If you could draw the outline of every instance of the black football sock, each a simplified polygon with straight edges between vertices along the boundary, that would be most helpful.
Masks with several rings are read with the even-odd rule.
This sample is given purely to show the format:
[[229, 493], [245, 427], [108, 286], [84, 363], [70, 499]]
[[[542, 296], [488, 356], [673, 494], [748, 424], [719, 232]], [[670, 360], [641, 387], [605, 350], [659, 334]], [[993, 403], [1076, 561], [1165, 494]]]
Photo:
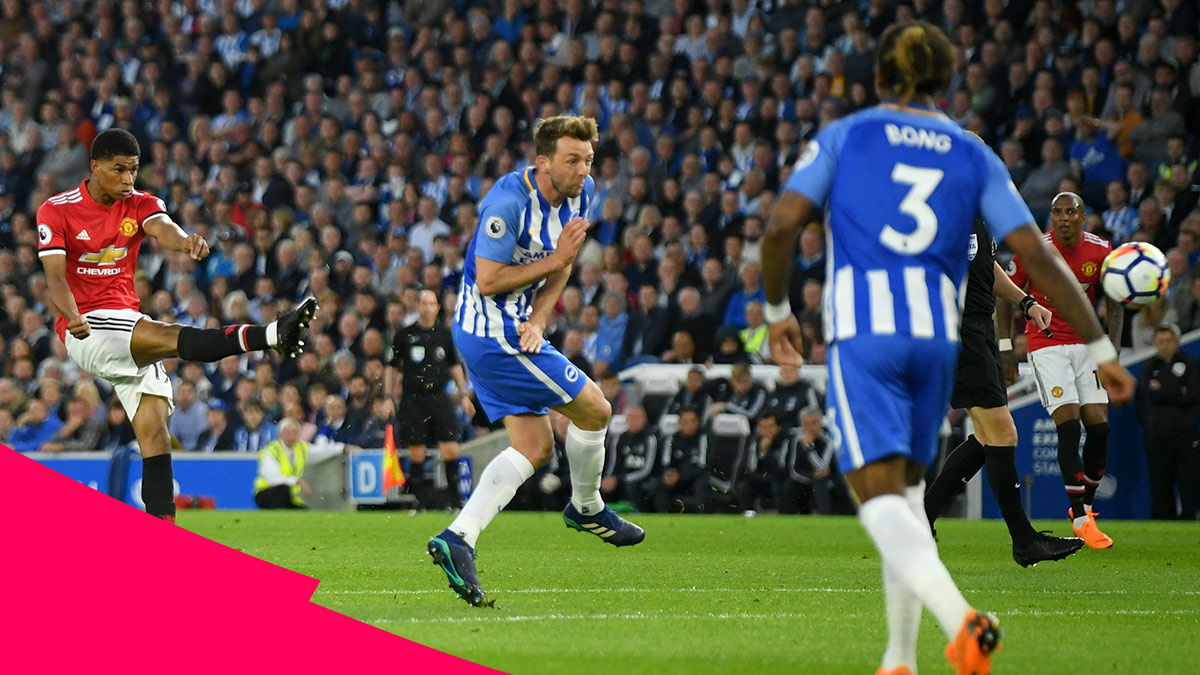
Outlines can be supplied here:
[[446, 459], [443, 463], [447, 482], [456, 492], [459, 478], [459, 461], [456, 457], [455, 459]]
[[447, 459], [443, 461], [447, 485], [447, 491], [450, 501], [449, 506], [453, 507], [457, 507], [461, 506], [461, 497], [459, 491], [459, 461], [456, 457], [455, 459]]
[[1065, 487], [1072, 511], [1071, 516], [1075, 518], [1081, 517], [1086, 514], [1083, 505], [1085, 488], [1083, 463], [1080, 457], [1079, 448], [1079, 443], [1082, 432], [1082, 423], [1077, 419], [1071, 419], [1057, 426], [1058, 440], [1058, 460]]
[[963, 491], [965, 484], [984, 466], [985, 460], [984, 448], [972, 434], [949, 454], [940, 473], [929, 487], [924, 497], [926, 514], [931, 526], [953, 498]]
[[267, 337], [268, 327], [242, 324], [229, 326], [221, 329], [197, 329], [189, 327], [182, 328], [178, 340], [177, 349], [179, 357], [185, 361], [216, 362], [228, 356], [266, 349], [270, 347]]
[[1019, 479], [1015, 463], [1015, 446], [992, 446], [984, 446], [986, 462], [988, 482], [997, 501], [1014, 545], [1019, 547], [1027, 545], [1036, 537], [1036, 532], [1031, 525], [1021, 504]]
[[410, 457], [409, 462], [409, 474], [408, 478], [409, 482], [415, 485], [424, 482], [425, 478], [424, 467], [424, 459], [419, 461], [415, 460]]
[[1109, 425], [1106, 421], [1098, 424], [1086, 425], [1087, 436], [1083, 446], [1083, 464], [1085, 488], [1084, 501], [1085, 508], [1090, 508], [1094, 503], [1095, 493], [1105, 473], [1107, 462], [1107, 449], [1109, 433]]
[[172, 458], [170, 453], [143, 458], [143, 474], [141, 488], [141, 496], [148, 514], [162, 518], [168, 515], [172, 521], [176, 513], [176, 507], [174, 501], [174, 490]]

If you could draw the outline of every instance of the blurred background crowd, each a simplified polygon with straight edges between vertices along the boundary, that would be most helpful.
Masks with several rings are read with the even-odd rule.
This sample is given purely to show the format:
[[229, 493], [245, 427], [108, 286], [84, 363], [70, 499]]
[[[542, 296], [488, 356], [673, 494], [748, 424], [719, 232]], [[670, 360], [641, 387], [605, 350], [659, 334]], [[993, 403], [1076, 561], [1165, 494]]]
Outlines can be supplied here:
[[[635, 363], [769, 363], [758, 260], [764, 227], [792, 164], [821, 127], [874, 103], [874, 42], [889, 23], [918, 18], [940, 26], [956, 45], [958, 64], [942, 107], [946, 114], [996, 148], [1038, 221], [1044, 223], [1052, 195], [1067, 188], [1085, 196], [1089, 228], [1114, 241], [1149, 240], [1167, 252], [1174, 277], [1165, 301], [1128, 317], [1130, 346], [1153, 345], [1153, 327], [1166, 318], [1189, 330], [1200, 326], [1200, 175], [1196, 164], [1200, 111], [1199, 17], [1193, 0], [269, 0], [2, 0], [0, 15], [0, 441], [24, 451], [99, 450], [130, 442], [133, 434], [109, 386], [77, 370], [50, 329], [54, 316], [38, 261], [33, 215], [45, 198], [78, 185], [89, 174], [88, 149], [97, 132], [115, 126], [131, 130], [142, 144], [140, 188], [162, 197], [177, 222], [209, 239], [213, 254], [200, 264], [145, 241], [136, 285], [146, 315], [197, 327], [269, 321], [308, 294], [322, 302], [306, 354], [291, 362], [264, 353], [208, 365], [168, 362], [179, 406], [170, 424], [181, 451], [258, 450], [274, 437], [276, 421], [288, 416], [305, 424], [305, 434], [376, 448], [396, 405], [382, 394], [394, 334], [417, 318], [418, 290], [433, 288], [452, 309], [479, 202], [497, 178], [532, 161], [531, 129], [538, 117], [580, 113], [599, 121], [591, 231], [548, 337], [605, 388], [619, 413], [629, 407], [616, 372]], [[825, 278], [824, 234], [813, 225], [803, 233], [793, 272], [791, 301], [804, 329], [807, 363], [822, 365], [821, 291]], [[713, 404], [743, 411], [756, 430], [765, 405], [750, 406], [736, 379], [705, 378], [700, 372], [702, 421]], [[820, 401], [767, 409], [785, 429], [801, 428], [799, 411]], [[463, 419], [464, 438], [487, 425]]]

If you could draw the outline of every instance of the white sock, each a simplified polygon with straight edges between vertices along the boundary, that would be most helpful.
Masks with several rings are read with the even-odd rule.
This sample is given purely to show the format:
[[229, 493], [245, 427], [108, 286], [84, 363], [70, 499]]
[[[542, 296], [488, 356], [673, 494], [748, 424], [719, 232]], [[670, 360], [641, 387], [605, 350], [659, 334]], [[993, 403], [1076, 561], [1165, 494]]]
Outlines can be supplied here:
[[923, 480], [916, 485], [906, 487], [905, 492], [905, 498], [912, 512], [924, 523], [928, 526], [928, 517], [925, 510], [924, 503], [925, 482]]
[[593, 515], [603, 510], [604, 504], [599, 491], [605, 456], [604, 440], [607, 430], [583, 430], [571, 423], [566, 433], [565, 450], [569, 465], [572, 487], [571, 503], [584, 515]]
[[[916, 647], [923, 607], [919, 598], [906, 587], [900, 577], [890, 565], [883, 564], [883, 574], [888, 630], [888, 641], [881, 665], [884, 670], [891, 670], [903, 665], [908, 667], [913, 673], [917, 673]], [[923, 522], [927, 522], [923, 504], [924, 484], [906, 488], [905, 497], [909, 507]]]
[[480, 477], [478, 485], [458, 516], [448, 528], [463, 538], [474, 549], [479, 534], [490, 522], [511, 500], [520, 486], [534, 474], [535, 469], [526, 457], [510, 446], [489, 463]]
[[1073, 519], [1073, 528], [1080, 528], [1089, 521], [1087, 515], [1079, 517]]
[[895, 577], [933, 613], [949, 639], [955, 638], [969, 607], [938, 556], [937, 549], [927, 522], [915, 514], [905, 498], [895, 494], [885, 494], [868, 499], [860, 508], [859, 517], [880, 552], [885, 567], [890, 567]]
[[273, 347], [278, 346], [279, 342], [278, 333], [278, 321], [274, 321], [266, 326], [266, 339], [268, 343], [268, 346]]
[[908, 667], [913, 673], [917, 673], [916, 647], [923, 607], [919, 598], [908, 589], [893, 568], [885, 563], [883, 567], [883, 576], [888, 630], [888, 643], [880, 666], [885, 670], [891, 670], [903, 665]]

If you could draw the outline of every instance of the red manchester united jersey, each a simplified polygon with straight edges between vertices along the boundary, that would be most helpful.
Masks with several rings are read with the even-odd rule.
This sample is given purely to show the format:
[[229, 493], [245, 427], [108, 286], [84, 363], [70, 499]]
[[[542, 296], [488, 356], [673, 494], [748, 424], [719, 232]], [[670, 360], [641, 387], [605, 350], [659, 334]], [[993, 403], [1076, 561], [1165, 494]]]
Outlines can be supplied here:
[[[144, 236], [142, 225], [149, 216], [166, 211], [163, 201], [152, 195], [136, 190], [130, 196], [107, 207], [95, 202], [87, 188], [88, 179], [78, 187], [51, 197], [37, 211], [39, 257], [66, 255], [66, 279], [81, 314], [100, 309], [139, 309], [140, 303], [134, 287], [134, 276], [139, 248]], [[65, 339], [66, 321], [60, 314], [55, 325], [59, 337]]]
[[[1079, 244], [1071, 249], [1057, 240], [1051, 232], [1043, 233], [1043, 238], [1051, 242], [1062, 256], [1080, 284], [1088, 300], [1094, 303], [1102, 263], [1111, 250], [1110, 242], [1094, 234], [1084, 231]], [[1072, 327], [1065, 321], [1054, 307], [1051, 300], [1039, 289], [1030, 286], [1029, 291], [1039, 303], [1052, 311], [1053, 315], [1049, 329], [1054, 337], [1049, 338], [1028, 321], [1025, 329], [1029, 351], [1055, 345], [1084, 343]], [[1028, 283], [1028, 276], [1019, 258], [1015, 257], [1007, 270], [1011, 279], [1018, 287], [1025, 288]]]

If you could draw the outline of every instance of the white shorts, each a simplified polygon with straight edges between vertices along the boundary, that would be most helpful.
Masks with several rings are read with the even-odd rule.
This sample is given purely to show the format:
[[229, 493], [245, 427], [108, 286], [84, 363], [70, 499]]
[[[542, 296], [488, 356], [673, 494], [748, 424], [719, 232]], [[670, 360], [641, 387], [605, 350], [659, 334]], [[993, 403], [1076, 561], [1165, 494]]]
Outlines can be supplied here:
[[174, 410], [173, 387], [161, 361], [139, 368], [130, 352], [133, 327], [146, 315], [134, 310], [122, 309], [118, 310], [96, 310], [83, 315], [91, 327], [91, 334], [84, 340], [78, 340], [68, 331], [65, 336], [65, 344], [68, 354], [83, 370], [96, 377], [102, 378], [112, 383], [130, 421], [135, 416], [143, 394], [162, 396], [169, 402], [168, 414]]
[[1098, 377], [1098, 368], [1086, 345], [1079, 344], [1049, 346], [1028, 353], [1043, 406], [1051, 414], [1059, 407], [1069, 404], [1087, 405], [1092, 404], [1107, 404], [1109, 400], [1106, 391], [1100, 383]]

